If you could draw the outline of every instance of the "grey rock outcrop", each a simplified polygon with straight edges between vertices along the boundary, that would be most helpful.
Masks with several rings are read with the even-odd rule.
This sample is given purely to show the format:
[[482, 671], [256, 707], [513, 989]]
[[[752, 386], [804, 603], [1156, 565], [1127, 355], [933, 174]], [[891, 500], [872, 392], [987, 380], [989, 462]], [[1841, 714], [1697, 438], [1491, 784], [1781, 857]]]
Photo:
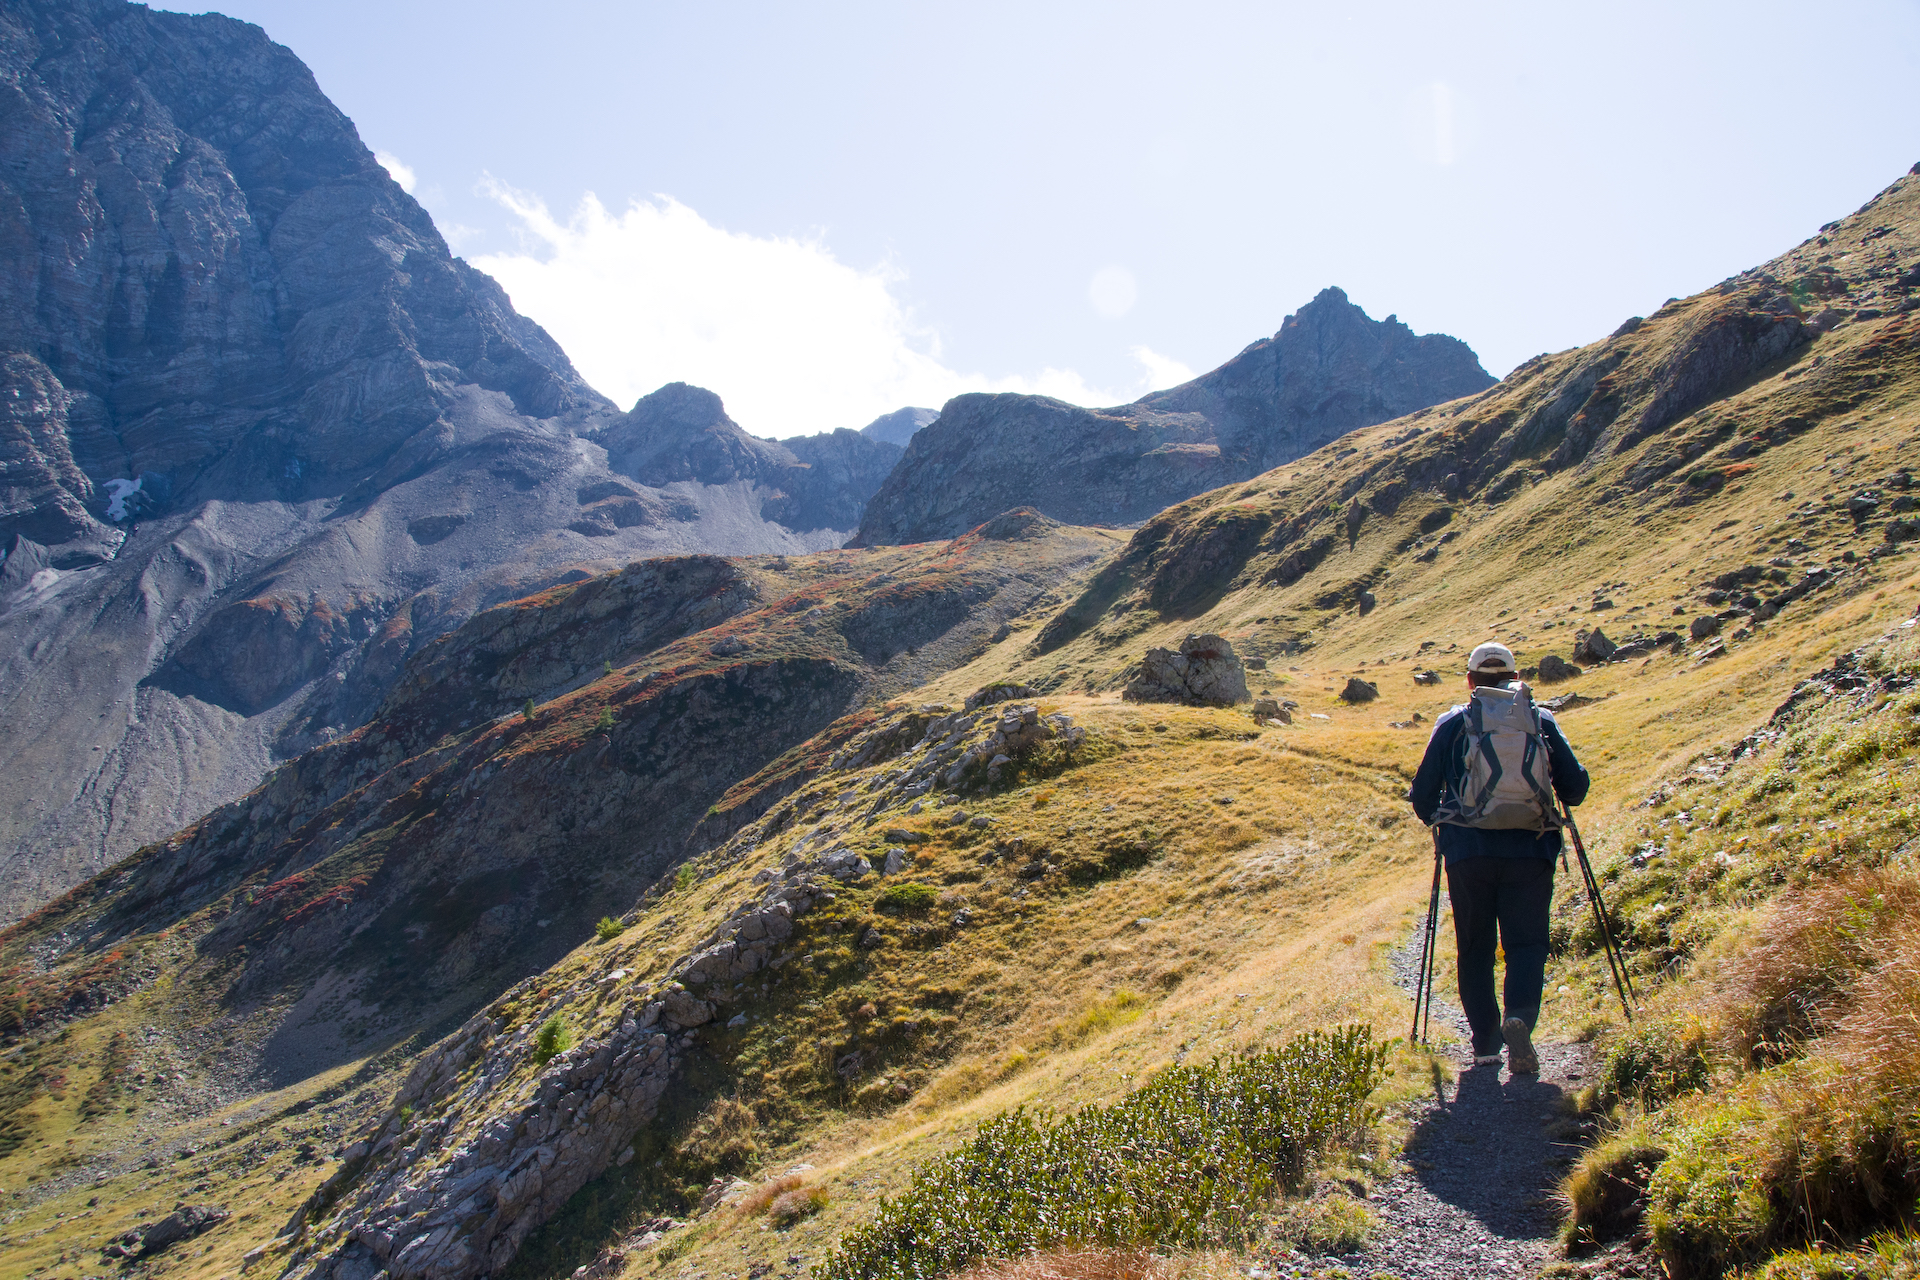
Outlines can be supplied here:
[[1211, 634], [1187, 636], [1177, 651], [1153, 647], [1136, 666], [1122, 695], [1128, 701], [1181, 703], [1191, 705], [1231, 705], [1249, 699], [1244, 667], [1225, 638]]
[[1484, 389], [1493, 383], [1467, 345], [1444, 335], [1417, 336], [1394, 318], [1374, 322], [1339, 289], [1327, 289], [1285, 321], [1274, 337], [1255, 342], [1226, 364], [1184, 385], [1115, 408], [1087, 410], [1045, 397], [1011, 394], [967, 394], [948, 402], [936, 420], [913, 436], [898, 466], [868, 504], [854, 545], [883, 545], [955, 537], [999, 511], [1028, 504], [1052, 518], [1075, 524], [1130, 524], [1189, 496], [1255, 475], [1309, 452], [1351, 430]]
[[102, 1251], [105, 1257], [116, 1260], [148, 1258], [226, 1221], [231, 1215], [226, 1208], [216, 1205], [183, 1205], [158, 1221], [133, 1228], [107, 1244]]
[[1339, 695], [1342, 700], [1350, 704], [1359, 704], [1375, 700], [1380, 696], [1377, 685], [1354, 676], [1349, 678]]

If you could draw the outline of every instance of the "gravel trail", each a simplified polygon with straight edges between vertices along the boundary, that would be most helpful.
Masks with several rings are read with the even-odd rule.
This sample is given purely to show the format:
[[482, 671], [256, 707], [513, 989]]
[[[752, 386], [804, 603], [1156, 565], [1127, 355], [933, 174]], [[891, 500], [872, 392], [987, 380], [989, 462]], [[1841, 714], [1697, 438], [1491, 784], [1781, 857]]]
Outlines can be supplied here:
[[[1593, 1071], [1590, 1049], [1583, 1045], [1537, 1043], [1542, 1069], [1537, 1077], [1512, 1077], [1503, 1065], [1473, 1067], [1466, 1048], [1467, 1026], [1457, 1006], [1435, 999], [1435, 1022], [1457, 1026], [1461, 1042], [1455, 1051], [1456, 1081], [1435, 1085], [1435, 1095], [1418, 1115], [1399, 1169], [1369, 1197], [1379, 1223], [1366, 1250], [1327, 1258], [1285, 1253], [1273, 1259], [1277, 1275], [1325, 1275], [1336, 1266], [1358, 1280], [1384, 1273], [1402, 1280], [1464, 1280], [1473, 1277], [1533, 1277], [1558, 1256], [1554, 1241], [1563, 1217], [1553, 1191], [1581, 1148], [1549, 1136], [1564, 1095], [1580, 1087]], [[1409, 946], [1395, 956], [1395, 978], [1411, 994], [1418, 963], [1420, 928], [1417, 924]], [[1453, 963], [1452, 938], [1443, 918], [1440, 930], [1441, 965]]]

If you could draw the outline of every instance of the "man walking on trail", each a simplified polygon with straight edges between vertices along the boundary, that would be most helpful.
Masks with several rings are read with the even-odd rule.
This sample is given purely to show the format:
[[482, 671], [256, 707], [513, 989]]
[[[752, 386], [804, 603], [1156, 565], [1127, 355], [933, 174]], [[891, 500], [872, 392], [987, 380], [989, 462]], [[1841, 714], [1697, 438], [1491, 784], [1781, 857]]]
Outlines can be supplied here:
[[[1512, 652], [1500, 643], [1476, 646], [1468, 660], [1469, 701], [1439, 717], [1409, 793], [1416, 815], [1434, 831], [1437, 852], [1444, 860], [1456, 935], [1458, 989], [1471, 1031], [1475, 1065], [1498, 1064], [1503, 1041], [1512, 1074], [1536, 1074], [1539, 1060], [1530, 1040], [1542, 1000], [1555, 860], [1562, 850], [1556, 800], [1577, 807], [1588, 794], [1590, 781], [1549, 711], [1535, 707], [1526, 686], [1518, 681]], [[1494, 973], [1497, 946], [1505, 952], [1504, 1006], [1496, 999]]]

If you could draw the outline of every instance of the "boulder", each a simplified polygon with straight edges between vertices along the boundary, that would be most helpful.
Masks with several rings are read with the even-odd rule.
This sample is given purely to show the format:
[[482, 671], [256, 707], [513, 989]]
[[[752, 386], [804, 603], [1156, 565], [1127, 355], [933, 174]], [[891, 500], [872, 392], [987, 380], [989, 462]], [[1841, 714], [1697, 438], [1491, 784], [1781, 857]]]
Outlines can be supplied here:
[[1378, 698], [1379, 692], [1376, 684], [1362, 680], [1356, 676], [1349, 679], [1339, 695], [1342, 700], [1350, 704], [1358, 704], [1372, 701]]
[[663, 1012], [666, 1018], [684, 1029], [699, 1026], [711, 1020], [713, 1016], [712, 1005], [694, 996], [682, 986], [675, 984], [662, 993]]
[[1714, 615], [1701, 615], [1693, 619], [1689, 627], [1689, 632], [1692, 639], [1697, 642], [1705, 639], [1718, 633], [1720, 629], [1720, 620]]
[[1610, 660], [1618, 650], [1618, 646], [1608, 639], [1602, 630], [1596, 628], [1590, 632], [1583, 632], [1578, 635], [1571, 656], [1575, 663], [1602, 664]]
[[1414, 672], [1412, 678], [1415, 685], [1428, 686], [1435, 686], [1441, 683], [1441, 677], [1439, 673], [1431, 669]]
[[1556, 655], [1549, 654], [1541, 659], [1538, 670], [1538, 679], [1543, 683], [1553, 683], [1576, 677], [1582, 673], [1582, 669], [1565, 661]]
[[1225, 638], [1212, 634], [1187, 636], [1177, 652], [1162, 648], [1151, 648], [1135, 668], [1123, 694], [1124, 700], [1139, 702], [1172, 702], [1190, 705], [1230, 705], [1249, 699], [1244, 667]]

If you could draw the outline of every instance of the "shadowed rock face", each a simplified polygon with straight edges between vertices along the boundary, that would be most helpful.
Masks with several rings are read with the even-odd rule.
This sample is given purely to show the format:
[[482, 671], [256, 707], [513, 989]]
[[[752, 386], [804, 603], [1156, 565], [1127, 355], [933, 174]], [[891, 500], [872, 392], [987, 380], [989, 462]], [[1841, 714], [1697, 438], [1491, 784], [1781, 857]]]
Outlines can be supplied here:
[[937, 420], [912, 437], [903, 459], [869, 504], [853, 545], [880, 545], [954, 536], [996, 512], [1027, 504], [1068, 523], [1131, 524], [1197, 493], [1255, 475], [1310, 452], [1349, 431], [1484, 389], [1493, 383], [1467, 345], [1446, 335], [1416, 335], [1393, 317], [1376, 322], [1331, 287], [1285, 321], [1281, 329], [1202, 378], [1115, 409], [1089, 410], [1038, 396], [968, 394], [948, 402]]
[[[70, 462], [47, 441], [41, 466], [84, 509], [95, 498], [84, 477], [163, 477], [175, 505], [206, 495], [298, 498], [339, 492], [376, 476], [383, 461], [411, 470], [437, 451], [447, 406], [436, 383], [466, 383], [501, 393], [518, 413], [537, 419], [608, 409], [539, 327], [514, 313], [497, 284], [451, 257], [427, 214], [388, 177], [298, 59], [253, 27], [214, 15], [187, 18], [105, 0], [11, 5], [0, 27], [6, 82], [0, 89], [0, 151], [9, 199], [0, 214], [0, 351], [0, 375], [63, 421]], [[43, 543], [59, 534], [42, 504], [4, 516]]]

